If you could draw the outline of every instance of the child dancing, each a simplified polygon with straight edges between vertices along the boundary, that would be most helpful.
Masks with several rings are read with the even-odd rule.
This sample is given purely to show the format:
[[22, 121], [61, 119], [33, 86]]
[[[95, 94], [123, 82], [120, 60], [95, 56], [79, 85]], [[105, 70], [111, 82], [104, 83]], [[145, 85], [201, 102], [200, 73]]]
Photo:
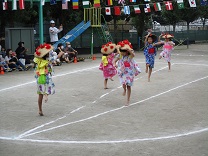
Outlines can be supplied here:
[[116, 57], [113, 63], [114, 65], [117, 69], [119, 78], [124, 90], [123, 92], [123, 96], [125, 96], [127, 91], [127, 101], [125, 105], [128, 106], [130, 101], [131, 89], [132, 84], [133, 86], [134, 76], [137, 76], [141, 71], [137, 63], [133, 59], [135, 55], [131, 44], [128, 40], [125, 40], [118, 43], [117, 48], [119, 53]]
[[146, 73], [148, 73], [148, 82], [150, 82], [151, 72], [152, 74], [152, 68], [154, 68], [154, 65], [156, 53], [156, 48], [154, 43], [156, 42], [157, 38], [158, 37], [152, 34], [147, 34], [149, 35], [145, 36], [145, 46], [144, 53], [146, 61]]
[[101, 49], [101, 53], [103, 54], [102, 59], [102, 61], [99, 67], [100, 70], [103, 71], [104, 83], [104, 89], [108, 89], [107, 84], [108, 79], [111, 79], [109, 80], [113, 81], [112, 77], [116, 75], [117, 72], [115, 67], [113, 65], [113, 60], [115, 55], [114, 51], [116, 48], [116, 44], [114, 44], [111, 42], [110, 42], [105, 45], [103, 45]]
[[[163, 56], [164, 58], [168, 63], [169, 72], [171, 69], [171, 62], [170, 64], [171, 57], [171, 53], [173, 50], [173, 48], [175, 44], [171, 39], [175, 36], [168, 34], [161, 34], [159, 37], [159, 42], [155, 44], [157, 45], [162, 44], [163, 44], [163, 50], [160, 54], [159, 58], [160, 60]], [[160, 41], [161, 35], [165, 40], [166, 41]]]
[[53, 46], [49, 44], [45, 44], [41, 45], [37, 48], [35, 53], [34, 56], [35, 56], [34, 61], [36, 65], [35, 72], [35, 77], [37, 81], [37, 94], [39, 95], [38, 99], [39, 115], [42, 116], [43, 116], [42, 105], [43, 98], [44, 99], [46, 103], [48, 100], [48, 95], [56, 93], [54, 88], [55, 86], [52, 80], [52, 73], [53, 71], [52, 64], [48, 61], [49, 57], [49, 51], [50, 53], [53, 49]]

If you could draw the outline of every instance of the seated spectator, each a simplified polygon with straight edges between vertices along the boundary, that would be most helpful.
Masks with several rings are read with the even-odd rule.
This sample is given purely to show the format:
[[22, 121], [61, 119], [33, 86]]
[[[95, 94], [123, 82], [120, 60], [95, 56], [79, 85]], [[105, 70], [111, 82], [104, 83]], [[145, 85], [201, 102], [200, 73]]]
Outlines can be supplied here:
[[4, 59], [6, 55], [6, 51], [5, 48], [2, 47], [0, 52], [0, 56], [1, 54]]
[[70, 42], [66, 42], [66, 47], [64, 49], [65, 52], [68, 53], [70, 62], [73, 62], [75, 57], [77, 57], [78, 53], [76, 50], [72, 48]]
[[69, 54], [64, 52], [64, 47], [62, 43], [59, 43], [56, 50], [54, 51], [57, 53], [58, 57], [58, 60], [59, 58], [61, 62], [65, 61], [65, 62], [69, 63], [68, 55]]
[[[25, 53], [29, 50], [24, 47], [24, 42], [21, 42], [21, 40], [18, 44], [18, 46], [16, 50], [15, 51], [18, 59], [26, 59], [24, 60], [25, 64], [22, 65], [29, 64], [30, 64], [30, 60], [28, 55]], [[22, 60], [21, 62], [23, 63]]]
[[7, 63], [3, 57], [4, 56], [0, 55], [0, 67], [2, 67], [4, 71], [9, 72], [13, 71], [11, 70], [13, 69], [10, 69]]
[[6, 55], [5, 60], [9, 67], [13, 70], [17, 70], [22, 71], [23, 70], [27, 70], [25, 66], [20, 62], [16, 56], [16, 54], [14, 51], [13, 53], [11, 49], [7, 49], [6, 51]]

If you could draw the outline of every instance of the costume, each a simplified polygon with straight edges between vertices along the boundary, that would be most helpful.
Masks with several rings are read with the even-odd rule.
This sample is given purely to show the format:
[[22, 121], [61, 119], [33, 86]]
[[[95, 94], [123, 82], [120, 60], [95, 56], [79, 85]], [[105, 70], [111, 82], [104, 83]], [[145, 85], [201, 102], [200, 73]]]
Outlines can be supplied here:
[[50, 94], [54, 94], [55, 92], [54, 86], [55, 88], [55, 86], [52, 80], [53, 70], [52, 66], [49, 61], [42, 58], [43, 57], [48, 53], [51, 51], [52, 51], [53, 47], [49, 44], [43, 44], [36, 49], [34, 61], [36, 63], [35, 76], [37, 83], [37, 93], [45, 95], [45, 94], [49, 95]]
[[102, 58], [102, 62], [100, 64], [99, 69], [103, 71], [103, 77], [106, 79], [111, 78], [116, 75], [117, 72], [115, 67], [113, 65], [113, 60], [115, 55], [114, 51], [116, 47], [116, 45], [110, 42], [108, 43], [107, 44], [102, 46], [101, 51], [102, 55], [103, 54]]
[[153, 44], [146, 43], [144, 51], [145, 58], [146, 60], [146, 64], [149, 64], [150, 66], [150, 68], [154, 68], [154, 64], [156, 53], [156, 49], [153, 45]]
[[[131, 55], [125, 56], [121, 56], [123, 55], [119, 54], [115, 57], [119, 59], [117, 64], [118, 66], [117, 70], [118, 72], [119, 79], [121, 84], [125, 84], [126, 85], [131, 86], [133, 85], [134, 77], [141, 73], [141, 70], [138, 65], [135, 61]], [[118, 43], [119, 50], [124, 50], [122, 49], [129, 50], [133, 50], [132, 47], [131, 43], [127, 40], [125, 40]], [[120, 51], [119, 53], [121, 53]]]

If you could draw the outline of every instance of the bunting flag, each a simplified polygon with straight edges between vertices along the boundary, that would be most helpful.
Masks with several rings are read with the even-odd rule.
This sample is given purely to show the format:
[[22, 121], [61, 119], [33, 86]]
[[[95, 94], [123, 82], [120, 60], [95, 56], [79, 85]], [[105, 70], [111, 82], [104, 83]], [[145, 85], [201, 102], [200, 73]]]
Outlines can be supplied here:
[[196, 1], [194, 0], [189, 0], [189, 3], [190, 7], [196, 7]]
[[45, 5], [45, 0], [40, 0], [42, 1], [42, 5]]
[[184, 7], [184, 1], [182, 0], [177, 0], [178, 9], [183, 9]]
[[113, 1], [111, 0], [107, 0], [107, 5], [109, 6], [113, 5]]
[[67, 10], [68, 8], [68, 1], [66, 0], [62, 0], [62, 10]]
[[129, 15], [130, 13], [130, 7], [128, 6], [124, 6], [124, 14]]
[[84, 0], [82, 1], [83, 7], [84, 8], [90, 8], [90, 5], [89, 0]]
[[24, 0], [19, 0], [19, 9], [21, 10], [25, 9]]
[[52, 5], [56, 4], [56, 0], [50, 0], [50, 5]]
[[106, 16], [107, 15], [111, 15], [111, 8], [109, 7], [105, 7]]
[[161, 7], [160, 3], [154, 3], [154, 7], [155, 11], [161, 11]]
[[201, 0], [200, 3], [203, 7], [204, 6], [208, 5], [208, 1], [206, 0]]
[[12, 10], [17, 10], [17, 0], [12, 0]]
[[73, 9], [79, 9], [78, 0], [72, 0]]
[[130, 0], [130, 2], [136, 2], [136, 0]]
[[121, 14], [120, 7], [118, 6], [114, 6], [114, 15], [120, 15]]
[[136, 14], [142, 13], [141, 12], [141, 11], [139, 7], [140, 6], [134, 6], [135, 15]]
[[168, 1], [165, 2], [166, 10], [173, 10], [173, 7], [172, 2]]
[[151, 12], [150, 5], [149, 4], [145, 4], [144, 9], [145, 13], [147, 13]]
[[94, 0], [94, 7], [96, 8], [100, 7], [100, 0]]
[[7, 10], [8, 8], [8, 4], [7, 0], [2, 0], [3, 10]]
[[146, 2], [150, 2], [150, 0], [143, 0]]

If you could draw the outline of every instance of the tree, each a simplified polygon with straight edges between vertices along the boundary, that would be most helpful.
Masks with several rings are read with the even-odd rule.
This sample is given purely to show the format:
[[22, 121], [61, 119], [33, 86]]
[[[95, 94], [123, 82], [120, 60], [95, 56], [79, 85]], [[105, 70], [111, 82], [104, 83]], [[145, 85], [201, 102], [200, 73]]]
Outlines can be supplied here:
[[199, 17], [201, 18], [203, 25], [203, 31], [205, 28], [205, 23], [208, 18], [208, 6], [200, 6], [199, 9]]

